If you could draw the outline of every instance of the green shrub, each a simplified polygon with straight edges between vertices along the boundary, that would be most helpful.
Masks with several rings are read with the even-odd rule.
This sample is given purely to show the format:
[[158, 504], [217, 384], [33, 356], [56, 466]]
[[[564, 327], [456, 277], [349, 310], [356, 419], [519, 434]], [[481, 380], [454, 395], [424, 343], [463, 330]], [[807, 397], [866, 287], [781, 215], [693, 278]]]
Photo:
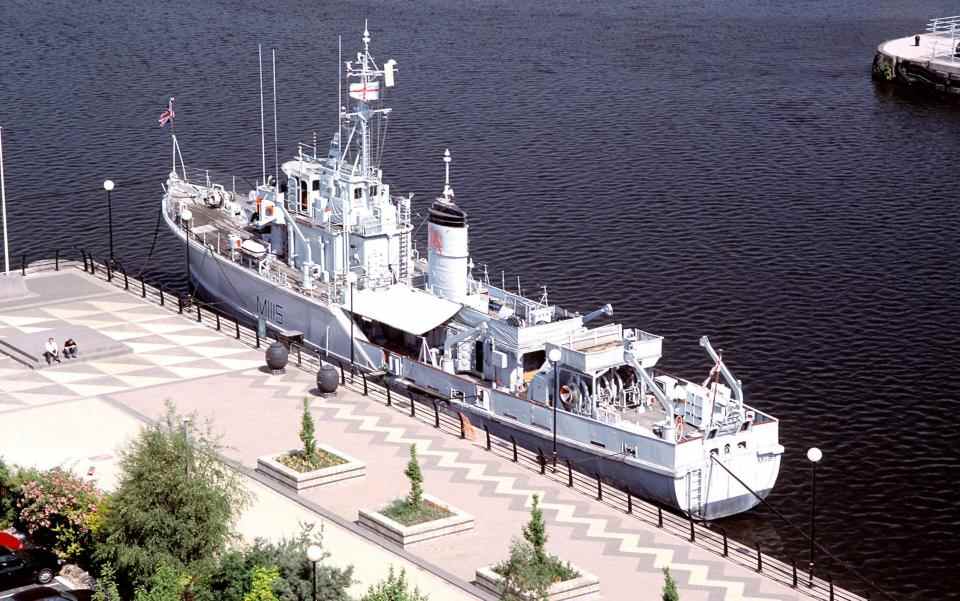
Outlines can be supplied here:
[[301, 428], [299, 436], [302, 443], [302, 451], [304, 459], [310, 464], [315, 460], [316, 452], [315, 429], [310, 407], [309, 399], [305, 397], [303, 400], [303, 409], [301, 421]]
[[410, 482], [411, 487], [407, 499], [407, 504], [414, 510], [419, 510], [422, 504], [423, 490], [423, 476], [418, 461], [416, 451], [416, 444], [410, 446], [410, 458], [405, 473]]
[[428, 601], [428, 596], [421, 594], [417, 587], [410, 591], [409, 586], [406, 580], [405, 571], [401, 570], [399, 576], [396, 575], [392, 566], [391, 566], [386, 580], [380, 582], [376, 585], [369, 588], [366, 594], [362, 597], [360, 601]]
[[121, 601], [121, 599], [115, 579], [114, 570], [109, 566], [104, 566], [97, 580], [94, 592], [92, 596], [92, 601]]
[[185, 594], [192, 579], [182, 571], [167, 564], [161, 564], [149, 579], [146, 586], [141, 586], [136, 589], [134, 596], [134, 601], [184, 601]]
[[[252, 590], [250, 574], [258, 567], [275, 567], [280, 575], [272, 584], [272, 590], [278, 601], [312, 601], [311, 565], [306, 556], [307, 547], [313, 544], [322, 544], [322, 534], [314, 532], [313, 526], [305, 525], [296, 537], [283, 539], [276, 543], [257, 538], [251, 546], [229, 551], [223, 555], [208, 581], [210, 599], [218, 601], [244, 601], [244, 597]], [[317, 601], [349, 601], [347, 590], [353, 582], [351, 568], [343, 570], [321, 564], [317, 564]]]
[[679, 594], [674, 580], [671, 575], [668, 567], [663, 567], [664, 579], [664, 584], [662, 592], [662, 601], [679, 601]]
[[16, 486], [14, 478], [15, 470], [8, 466], [0, 457], [0, 531], [13, 525], [16, 516], [15, 501]]
[[273, 567], [256, 566], [253, 570], [250, 580], [251, 582], [250, 586], [251, 590], [244, 596], [243, 601], [277, 601], [277, 598], [272, 589], [274, 582], [280, 577], [278, 568]]

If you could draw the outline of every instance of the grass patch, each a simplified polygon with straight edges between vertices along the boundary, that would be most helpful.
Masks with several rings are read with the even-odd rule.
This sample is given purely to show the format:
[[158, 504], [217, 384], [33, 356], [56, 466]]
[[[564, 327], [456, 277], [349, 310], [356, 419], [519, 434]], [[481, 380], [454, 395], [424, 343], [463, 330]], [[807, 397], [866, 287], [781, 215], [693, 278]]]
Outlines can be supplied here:
[[449, 517], [453, 515], [453, 512], [424, 498], [419, 508], [411, 506], [406, 498], [402, 498], [394, 501], [379, 513], [394, 520], [405, 526], [411, 526]]
[[344, 464], [348, 461], [337, 455], [325, 451], [321, 449], [316, 449], [312, 458], [308, 457], [302, 450], [293, 451], [279, 456], [276, 460], [283, 465], [298, 472], [308, 472]]

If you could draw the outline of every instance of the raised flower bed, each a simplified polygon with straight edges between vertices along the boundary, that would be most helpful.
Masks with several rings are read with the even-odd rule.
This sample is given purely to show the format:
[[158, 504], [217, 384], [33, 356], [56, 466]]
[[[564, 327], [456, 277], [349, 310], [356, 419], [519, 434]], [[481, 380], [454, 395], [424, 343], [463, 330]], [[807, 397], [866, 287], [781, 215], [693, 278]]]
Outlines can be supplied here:
[[407, 500], [396, 501], [382, 511], [359, 510], [359, 522], [401, 546], [466, 531], [474, 528], [474, 518], [465, 512], [428, 494], [424, 494], [422, 501], [423, 509], [417, 513], [399, 505]]
[[411, 490], [407, 496], [394, 500], [391, 504], [379, 511], [359, 510], [359, 522], [401, 546], [469, 530], [474, 526], [473, 516], [423, 492], [422, 483], [423, 479], [416, 454], [416, 445], [410, 447], [410, 460], [404, 473], [411, 482]]
[[289, 487], [299, 491], [340, 481], [364, 476], [366, 471], [365, 464], [341, 451], [326, 445], [316, 444], [316, 459], [312, 462], [305, 460], [302, 451], [295, 450], [284, 453], [258, 457], [257, 462], [257, 471], [266, 475]]
[[475, 584], [500, 598], [536, 601], [544, 599], [555, 601], [576, 599], [581, 600], [598, 598], [600, 591], [598, 578], [548, 553], [545, 547], [547, 539], [545, 524], [538, 496], [534, 494], [530, 520], [522, 530], [523, 538], [514, 540], [511, 546], [509, 558], [497, 564], [476, 569]]
[[334, 448], [316, 443], [314, 424], [310, 408], [310, 399], [304, 398], [302, 411], [300, 437], [303, 445], [301, 449], [292, 450], [282, 453], [258, 457], [256, 470], [299, 492], [303, 490], [365, 475], [365, 464]]
[[[580, 601], [599, 598], [600, 591], [599, 578], [578, 568], [573, 567], [578, 576], [550, 584], [546, 591], [546, 598], [550, 601], [576, 600]], [[503, 593], [505, 578], [494, 570], [495, 565], [477, 569], [475, 575], [475, 582], [481, 588], [499, 597]], [[534, 601], [538, 599], [536, 592], [526, 591], [518, 593], [521, 597]]]

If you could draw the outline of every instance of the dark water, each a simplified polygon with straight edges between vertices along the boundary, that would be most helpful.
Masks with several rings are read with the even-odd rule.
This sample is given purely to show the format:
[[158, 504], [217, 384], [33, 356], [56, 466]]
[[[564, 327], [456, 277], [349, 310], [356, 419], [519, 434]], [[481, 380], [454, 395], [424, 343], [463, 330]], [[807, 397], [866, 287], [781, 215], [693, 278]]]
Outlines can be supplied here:
[[[472, 220], [472, 253], [494, 273], [521, 274], [525, 291], [547, 282], [551, 298], [582, 311], [610, 301], [623, 321], [667, 336], [665, 368], [694, 377], [711, 367], [696, 340], [707, 332], [744, 383], [751, 403], [779, 417], [787, 455], [771, 502], [805, 529], [809, 510], [808, 446], [820, 446], [817, 539], [887, 591], [906, 599], [957, 598], [960, 522], [957, 392], [960, 284], [955, 164], [960, 152], [958, 107], [879, 89], [869, 80], [869, 64], [879, 41], [912, 33], [929, 17], [956, 13], [950, 2], [811, 1], [493, 2], [280, 2], [268, 9], [255, 2], [100, 2], [0, 0], [0, 124], [4, 125], [11, 249], [37, 256], [78, 244], [102, 254], [107, 249], [102, 179], [113, 178], [118, 257], [172, 284], [182, 283], [181, 259], [163, 233], [148, 264], [161, 186], [169, 167], [169, 140], [155, 122], [169, 95], [177, 95], [177, 129], [188, 164], [256, 177], [260, 170], [256, 43], [279, 47], [281, 156], [317, 131], [324, 145], [335, 127], [337, 33], [345, 34], [345, 55], [356, 50], [363, 17], [370, 17], [374, 51], [401, 64], [383, 167], [396, 191], [416, 192], [420, 212], [441, 189], [443, 148], [452, 148], [454, 188]], [[746, 542], [758, 541], [785, 558], [806, 558], [803, 539], [763, 509], [723, 524]], [[863, 591], [854, 576], [837, 574], [838, 582]]]

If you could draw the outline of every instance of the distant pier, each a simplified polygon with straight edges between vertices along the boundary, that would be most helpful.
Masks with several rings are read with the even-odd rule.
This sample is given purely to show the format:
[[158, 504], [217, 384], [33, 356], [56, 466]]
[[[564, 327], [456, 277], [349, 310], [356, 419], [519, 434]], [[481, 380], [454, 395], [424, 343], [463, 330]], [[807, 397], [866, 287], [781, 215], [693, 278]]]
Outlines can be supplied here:
[[873, 61], [872, 74], [876, 80], [893, 82], [926, 91], [960, 96], [960, 16], [930, 19], [924, 32], [882, 43], [878, 48]]

